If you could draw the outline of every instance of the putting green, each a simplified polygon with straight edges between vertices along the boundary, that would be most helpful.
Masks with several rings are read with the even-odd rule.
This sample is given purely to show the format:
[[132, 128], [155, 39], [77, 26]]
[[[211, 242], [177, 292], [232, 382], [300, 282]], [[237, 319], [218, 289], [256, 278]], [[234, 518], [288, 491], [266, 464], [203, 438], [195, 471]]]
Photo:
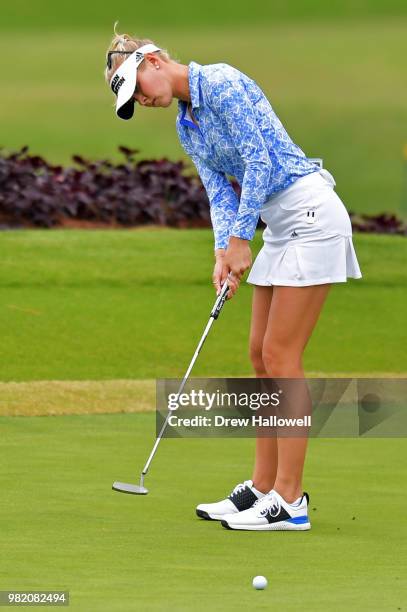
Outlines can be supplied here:
[[[9, 467], [1, 472], [2, 510], [2, 567], [0, 589], [70, 589], [71, 609], [84, 611], [139, 610], [203, 610], [270, 609], [327, 611], [404, 609], [407, 600], [405, 542], [407, 536], [403, 483], [406, 479], [406, 440], [341, 439], [311, 440], [304, 485], [311, 495], [310, 512], [313, 529], [309, 532], [250, 533], [225, 531], [218, 523], [202, 521], [194, 517], [195, 504], [220, 498], [237, 482], [250, 477], [254, 440], [163, 440], [146, 482], [151, 494], [141, 498], [112, 492], [111, 485], [114, 480], [137, 481], [155, 435], [153, 414], [132, 415], [71, 416], [39, 418], [0, 418], [2, 462]], [[250, 583], [256, 574], [266, 575], [270, 586], [263, 592], [255, 592]]]
[[[137, 481], [155, 437], [153, 413], [125, 414], [0, 418], [0, 451], [5, 468], [0, 475], [3, 504], [2, 547], [3, 560], [0, 589], [70, 589], [73, 610], [235, 610], [239, 607], [261, 609], [279, 606], [287, 610], [377, 610], [401, 608], [405, 600], [405, 556], [399, 543], [405, 540], [404, 501], [401, 483], [405, 481], [406, 440], [345, 439], [311, 440], [304, 485], [311, 495], [311, 533], [235, 533], [194, 517], [196, 503], [222, 498], [236, 482], [250, 477], [254, 440], [163, 440], [146, 483], [152, 493], [143, 499], [111, 492], [113, 480]], [[141, 379], [184, 374], [214, 297], [210, 284], [212, 231], [139, 230], [133, 231], [44, 231], [4, 232], [0, 297], [2, 334], [1, 357], [1, 414], [44, 414], [88, 410], [151, 409], [151, 381]], [[362, 374], [400, 372], [404, 363], [405, 239], [374, 235], [355, 238], [365, 280], [335, 287], [305, 356], [308, 373], [327, 365], [330, 372], [350, 372], [353, 365], [365, 368]], [[251, 289], [243, 283], [235, 297], [225, 308], [195, 370], [195, 375], [239, 375], [252, 373], [246, 353]], [[266, 574], [270, 585], [265, 592], [254, 592], [250, 582], [255, 574]], [[260, 245], [260, 233], [253, 244], [254, 254]]]

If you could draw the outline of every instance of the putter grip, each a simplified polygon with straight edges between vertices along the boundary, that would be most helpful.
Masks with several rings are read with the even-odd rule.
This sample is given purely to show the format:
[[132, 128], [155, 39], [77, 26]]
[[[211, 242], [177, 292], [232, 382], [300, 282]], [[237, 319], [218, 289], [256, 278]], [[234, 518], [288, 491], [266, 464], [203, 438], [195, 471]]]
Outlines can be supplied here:
[[220, 293], [215, 303], [210, 316], [214, 318], [215, 319], [217, 319], [223, 306], [225, 302], [227, 293], [229, 288], [227, 282], [226, 280], [223, 286]]

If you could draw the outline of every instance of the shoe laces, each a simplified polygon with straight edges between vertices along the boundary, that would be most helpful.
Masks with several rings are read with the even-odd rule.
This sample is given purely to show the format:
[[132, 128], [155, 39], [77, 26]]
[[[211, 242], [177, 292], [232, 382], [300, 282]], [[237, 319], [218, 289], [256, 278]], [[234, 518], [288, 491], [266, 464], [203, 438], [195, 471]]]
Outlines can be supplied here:
[[257, 498], [255, 502], [253, 503], [252, 507], [256, 506], [257, 505], [261, 502], [263, 502], [270, 498], [273, 494], [269, 492], [267, 493], [266, 493], [261, 497]]
[[244, 490], [245, 488], [250, 486], [250, 481], [247, 480], [242, 483], [237, 484], [234, 488], [230, 495], [232, 496]]

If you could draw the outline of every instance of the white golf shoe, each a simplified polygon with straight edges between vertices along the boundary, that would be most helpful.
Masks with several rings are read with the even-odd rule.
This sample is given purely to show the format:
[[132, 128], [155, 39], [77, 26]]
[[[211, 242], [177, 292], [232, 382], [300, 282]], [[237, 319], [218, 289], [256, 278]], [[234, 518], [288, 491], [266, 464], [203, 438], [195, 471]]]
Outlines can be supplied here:
[[196, 513], [198, 517], [208, 520], [221, 520], [226, 515], [236, 514], [246, 510], [265, 495], [253, 487], [253, 480], [247, 480], [242, 483], [236, 485], [230, 495], [225, 499], [215, 503], [203, 504], [199, 504], [196, 509]]
[[308, 494], [304, 492], [301, 498], [291, 504], [285, 501], [275, 490], [272, 490], [252, 505], [252, 507], [244, 511], [223, 516], [221, 522], [223, 526], [228, 529], [241, 530], [256, 530], [260, 531], [277, 530], [309, 530], [311, 526], [308, 516], [308, 506], [309, 498]]

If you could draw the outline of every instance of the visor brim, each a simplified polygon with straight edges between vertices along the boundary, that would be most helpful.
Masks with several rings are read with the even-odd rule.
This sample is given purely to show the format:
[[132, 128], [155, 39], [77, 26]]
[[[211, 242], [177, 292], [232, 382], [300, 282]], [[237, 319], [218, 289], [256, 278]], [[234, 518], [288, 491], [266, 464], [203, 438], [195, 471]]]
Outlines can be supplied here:
[[128, 100], [128, 101], [124, 103], [119, 107], [116, 104], [116, 115], [120, 118], [124, 120], [128, 120], [132, 118], [134, 114], [135, 110], [135, 100], [132, 98]]
[[116, 115], [120, 118], [126, 120], [130, 119], [134, 115], [135, 109], [135, 103], [134, 94], [137, 82], [137, 71], [138, 67], [142, 62], [144, 58], [144, 53], [150, 53], [162, 50], [152, 44], [146, 44], [139, 48], [122, 63], [111, 78], [110, 83], [110, 87], [117, 97], [116, 104]]

